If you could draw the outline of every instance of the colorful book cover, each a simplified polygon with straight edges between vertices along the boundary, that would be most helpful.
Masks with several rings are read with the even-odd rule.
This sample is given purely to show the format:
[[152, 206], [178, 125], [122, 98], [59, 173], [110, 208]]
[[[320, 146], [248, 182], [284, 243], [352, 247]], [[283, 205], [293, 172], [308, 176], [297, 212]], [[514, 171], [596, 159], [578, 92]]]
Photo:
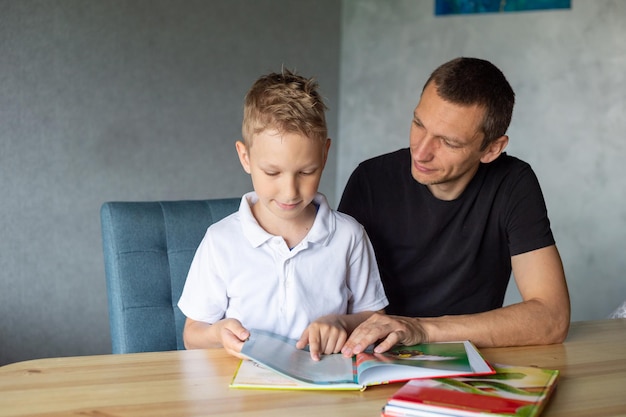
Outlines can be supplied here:
[[493, 365], [497, 373], [490, 375], [416, 380], [409, 381], [389, 399], [381, 414], [385, 417], [426, 416], [456, 416], [471, 417], [480, 415], [532, 417], [538, 416], [545, 406], [557, 384], [559, 371], [539, 368], [502, 365]]

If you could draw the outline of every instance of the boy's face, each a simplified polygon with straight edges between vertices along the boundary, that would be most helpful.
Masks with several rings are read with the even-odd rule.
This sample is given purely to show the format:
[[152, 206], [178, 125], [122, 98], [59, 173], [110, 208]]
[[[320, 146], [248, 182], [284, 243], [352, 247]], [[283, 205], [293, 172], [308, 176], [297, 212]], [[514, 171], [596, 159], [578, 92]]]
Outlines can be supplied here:
[[251, 146], [247, 147], [241, 142], [237, 142], [236, 146], [240, 161], [245, 171], [251, 175], [254, 189], [258, 196], [260, 204], [254, 210], [257, 220], [262, 226], [266, 223], [273, 224], [277, 221], [288, 221], [293, 222], [306, 221], [308, 207], [316, 195], [326, 161], [330, 144], [330, 138], [323, 142], [319, 140], [306, 137], [298, 133], [289, 132], [281, 133], [274, 129], [268, 129], [254, 135], [251, 141]]

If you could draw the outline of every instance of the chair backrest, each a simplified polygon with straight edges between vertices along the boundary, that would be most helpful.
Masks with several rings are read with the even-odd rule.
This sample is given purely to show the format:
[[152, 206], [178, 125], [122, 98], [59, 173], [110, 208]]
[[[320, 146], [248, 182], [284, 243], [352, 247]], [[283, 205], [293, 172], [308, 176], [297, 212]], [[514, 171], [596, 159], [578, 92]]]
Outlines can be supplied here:
[[184, 349], [182, 334], [185, 318], [177, 306], [193, 256], [209, 225], [237, 211], [241, 198], [222, 199], [149, 202], [106, 202], [101, 207], [101, 222], [110, 325], [113, 353], [125, 353]]

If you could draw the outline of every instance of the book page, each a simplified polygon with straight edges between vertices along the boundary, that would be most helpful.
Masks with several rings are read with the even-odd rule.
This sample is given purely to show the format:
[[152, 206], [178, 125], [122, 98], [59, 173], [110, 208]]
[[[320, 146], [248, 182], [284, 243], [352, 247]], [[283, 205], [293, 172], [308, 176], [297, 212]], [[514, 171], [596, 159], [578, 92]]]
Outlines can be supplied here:
[[493, 367], [486, 362], [482, 355], [474, 345], [470, 341], [465, 341], [464, 343], [467, 353], [469, 362], [474, 372], [478, 374], [486, 374], [491, 373], [494, 371]]
[[244, 343], [241, 354], [285, 376], [297, 379], [309, 383], [322, 384], [355, 383], [352, 358], [347, 358], [340, 354], [323, 355], [320, 361], [312, 360], [308, 351], [297, 349], [293, 340], [277, 337], [266, 332], [258, 331], [252, 331], [249, 340]]
[[397, 346], [382, 354], [360, 354], [357, 360], [357, 366], [359, 377], [359, 384], [368, 385], [418, 378], [465, 375], [480, 373], [494, 373], [491, 368], [469, 342], [446, 342], [440, 343], [423, 344], [412, 346]]
[[339, 384], [314, 384], [301, 381], [282, 375], [251, 360], [242, 360], [229, 386], [233, 388], [262, 389], [301, 390], [360, 390], [364, 387], [353, 383]]

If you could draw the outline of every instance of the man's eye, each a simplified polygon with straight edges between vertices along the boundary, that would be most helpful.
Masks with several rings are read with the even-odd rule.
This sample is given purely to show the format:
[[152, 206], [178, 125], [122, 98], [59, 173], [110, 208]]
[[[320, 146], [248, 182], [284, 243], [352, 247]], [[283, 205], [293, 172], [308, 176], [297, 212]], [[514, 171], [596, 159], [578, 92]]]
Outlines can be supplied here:
[[447, 147], [457, 149], [457, 148], [461, 148], [461, 145], [457, 144], [459, 143], [452, 142], [445, 140], [443, 140], [444, 143]]

